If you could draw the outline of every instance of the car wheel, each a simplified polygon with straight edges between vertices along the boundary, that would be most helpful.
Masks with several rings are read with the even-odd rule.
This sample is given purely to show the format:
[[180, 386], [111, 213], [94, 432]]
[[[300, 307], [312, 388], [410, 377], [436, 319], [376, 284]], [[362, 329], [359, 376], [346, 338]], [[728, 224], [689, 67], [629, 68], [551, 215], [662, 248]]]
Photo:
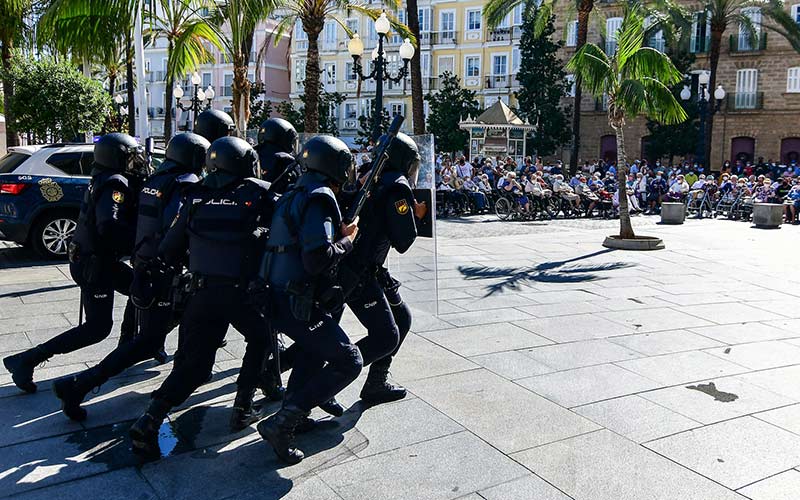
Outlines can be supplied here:
[[67, 256], [67, 248], [77, 226], [77, 221], [75, 217], [69, 214], [61, 213], [55, 213], [46, 216], [37, 223], [31, 235], [32, 248], [41, 256], [48, 259], [65, 259]]

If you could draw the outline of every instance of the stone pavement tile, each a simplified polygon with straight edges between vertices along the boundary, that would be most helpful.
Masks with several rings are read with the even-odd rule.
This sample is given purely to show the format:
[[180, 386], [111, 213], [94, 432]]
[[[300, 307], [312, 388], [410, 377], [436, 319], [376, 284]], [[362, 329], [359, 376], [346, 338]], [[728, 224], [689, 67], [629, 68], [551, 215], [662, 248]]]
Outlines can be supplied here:
[[523, 351], [507, 351], [471, 357], [470, 360], [503, 377], [512, 380], [553, 372], [557, 370], [536, 361]]
[[742, 377], [736, 376], [666, 388], [642, 394], [641, 396], [673, 411], [704, 424], [709, 424], [791, 404], [793, 400], [747, 382]]
[[25, 304], [38, 304], [55, 302], [60, 301], [75, 300], [79, 300], [80, 294], [80, 290], [76, 284], [71, 283], [63, 285], [53, 287], [57, 289], [53, 291], [43, 291], [36, 293], [31, 293], [21, 294], [19, 298]]
[[702, 351], [688, 351], [626, 361], [618, 362], [619, 366], [666, 385], [672, 385], [747, 372], [747, 368], [722, 359]]
[[[789, 305], [796, 301], [796, 296], [791, 295], [775, 290], [759, 290], [756, 294], [751, 290], [739, 290], [735, 288], [732, 290], [726, 291], [725, 294], [740, 300], [746, 300], [749, 305], [751, 300], [767, 301], [777, 305]], [[765, 283], [766, 286], [772, 286], [769, 284]]]
[[537, 303], [542, 304], [553, 304], [569, 302], [584, 302], [590, 300], [596, 300], [600, 298], [598, 295], [583, 290], [577, 289], [575, 290], [570, 290], [543, 292], [529, 292], [524, 294], [524, 296], [531, 299]]
[[14, 352], [27, 349], [33, 346], [24, 332], [19, 332], [15, 333], [8, 333], [0, 336], [0, 353], [15, 351]]
[[567, 303], [547, 304], [542, 304], [530, 306], [517, 307], [521, 310], [537, 318], [541, 318], [580, 314], [602, 312], [606, 311], [606, 309], [597, 304], [603, 302], [565, 302]]
[[459, 307], [464, 310], [470, 311], [485, 310], [493, 310], [501, 308], [525, 306], [534, 304], [533, 301], [519, 294], [506, 294], [494, 296], [465, 299], [453, 299], [448, 302]]
[[72, 325], [63, 314], [39, 314], [39, 315], [28, 317], [17, 317], [5, 319], [0, 319], [0, 334], [5, 334], [10, 333], [21, 332], [38, 329], [58, 327], [64, 329], [71, 327]]
[[548, 345], [527, 350], [526, 354], [542, 364], [552, 367], [554, 371], [567, 370], [587, 366], [634, 359], [643, 356], [641, 354], [604, 339], [580, 341], [562, 344]]
[[661, 387], [659, 383], [631, 372], [612, 364], [605, 364], [536, 376], [516, 381], [520, 385], [565, 407], [573, 407], [607, 399], [628, 395]]
[[687, 285], [686, 290], [687, 293], [676, 294], [669, 294], [657, 295], [656, 298], [674, 304], [684, 307], [691, 307], [693, 312], [699, 306], [704, 305], [717, 304], [733, 302], [737, 302], [737, 299], [724, 295], [721, 291], [701, 293], [689, 293], [691, 290], [691, 285]]
[[779, 314], [786, 317], [796, 319], [800, 318], [800, 310], [795, 306], [797, 299], [793, 297], [791, 301], [774, 301], [768, 300], [748, 301], [747, 304], [754, 307]]
[[635, 442], [640, 443], [697, 427], [701, 424], [641, 397], [634, 395], [582, 406], [572, 409], [577, 413]]
[[[482, 325], [451, 329], [431, 331], [422, 333], [420, 335], [437, 344], [465, 357], [496, 352], [505, 351], [551, 344], [551, 341], [521, 328], [508, 323], [500, 323], [489, 326]], [[484, 314], [490, 315], [494, 312], [488, 312]]]
[[691, 331], [700, 335], [705, 336], [726, 344], [736, 344], [789, 338], [791, 337], [800, 336], [800, 332], [796, 333], [766, 324], [751, 322], [748, 323], [692, 328]]
[[[694, 280], [690, 283], [676, 284], [663, 284], [654, 285], [654, 287], [659, 289], [668, 294], [703, 293], [719, 293], [721, 287], [719, 282], [709, 281], [703, 277], [698, 280]], [[764, 290], [759, 287], [744, 285], [736, 285], [748, 291], [755, 289]]]
[[579, 314], [575, 315], [549, 318], [542, 318], [513, 322], [518, 326], [558, 343], [609, 337], [634, 333], [630, 328], [599, 317], [595, 314]]
[[674, 309], [664, 307], [660, 308], [642, 309], [603, 313], [599, 313], [598, 316], [624, 325], [634, 329], [638, 333], [653, 331], [683, 329], [695, 327], [708, 326], [713, 323], [695, 317]]
[[673, 353], [722, 346], [720, 342], [695, 334], [686, 330], [673, 330], [639, 334], [610, 338], [609, 341], [649, 356], [655, 356]]
[[42, 266], [40, 267], [28, 267], [23, 274], [16, 269], [0, 270], [0, 285], [31, 284], [43, 282], [60, 281], [66, 278], [59, 270], [54, 267], [48, 266]]
[[[411, 307], [412, 315], [412, 319], [411, 332], [422, 332], [441, 329], [452, 328], [454, 325], [442, 319], [429, 312], [424, 311], [416, 307]], [[465, 313], [457, 313], [461, 315]]]
[[797, 498], [800, 493], [800, 471], [793, 469], [768, 478], [743, 488], [738, 491], [752, 500], [791, 500]]
[[786, 343], [787, 342], [793, 345], [800, 345], [800, 338], [794, 338], [792, 339], [786, 339]]
[[439, 346], [417, 335], [409, 334], [403, 344], [400, 355], [395, 358], [391, 366], [392, 375], [399, 383], [406, 383], [413, 380], [453, 373], [478, 368], [478, 365]]
[[611, 299], [593, 302], [595, 304], [609, 311], [624, 311], [642, 309], [648, 309], [671, 305], [655, 297], [631, 297], [624, 299]]
[[703, 307], [693, 307], [687, 310], [693, 315], [718, 324], [731, 324], [758, 321], [765, 321], [781, 319], [781, 315], [758, 308], [752, 307], [744, 303], [726, 303]]
[[539, 477], [531, 474], [522, 478], [507, 482], [494, 487], [483, 490], [479, 492], [480, 498], [487, 500], [519, 500], [523, 499], [538, 500], [570, 500], [570, 498], [562, 492]]
[[[637, 299], [644, 297], [653, 297], [663, 292], [649, 286], [637, 286], [633, 284], [626, 286], [607, 286], [607, 280], [599, 281], [600, 286], [595, 289], [592, 289], [592, 293], [601, 297], [608, 299], [618, 300]], [[622, 282], [626, 281], [623, 278]]]
[[45, 312], [48, 314], [56, 314], [79, 311], [79, 301], [75, 300], [66, 300], [55, 302], [47, 302], [46, 305], [40, 304], [22, 304], [11, 306], [7, 306], [0, 308], [0, 319], [7, 319], [21, 317], [26, 318], [30, 318]]
[[[437, 309], [432, 309], [431, 312], [435, 312], [439, 314], [444, 314], [460, 312], [464, 312], [467, 310], [463, 308], [446, 301], [438, 301], [438, 304], [436, 304]], [[409, 304], [413, 304], [417, 307], [425, 307], [429, 305], [426, 303], [409, 302]]]
[[[469, 289], [442, 289], [438, 290], [438, 299], [443, 300], [464, 299], [469, 298], [474, 296], [469, 293]], [[481, 290], [477, 296], [484, 296], [486, 292]], [[413, 296], [413, 293], [406, 293], [405, 295]]]
[[739, 379], [768, 390], [774, 393], [782, 395], [792, 399], [797, 402], [800, 402], [800, 366], [791, 366], [750, 373], [738, 376]]
[[794, 434], [751, 417], [742, 417], [663, 438], [649, 443], [645, 446], [690, 469], [732, 489], [737, 489], [800, 464], [800, 437]]
[[318, 473], [319, 477], [343, 498], [350, 500], [371, 500], [375, 499], [390, 500], [437, 500], [454, 498], [523, 476], [527, 472], [524, 468], [468, 432], [463, 432], [362, 459], [350, 461]]
[[800, 347], [787, 342], [779, 341], [767, 341], [763, 342], [743, 344], [729, 347], [711, 349], [704, 351], [719, 357], [754, 370], [761, 370], [796, 364], [800, 364]]
[[576, 500], [745, 500], [743, 497], [687, 469], [608, 430], [595, 432], [514, 454], [513, 458], [550, 483]]
[[108, 500], [155, 500], [159, 498], [147, 482], [132, 468], [103, 473], [76, 480], [15, 495], [14, 500], [52, 500], [56, 498], [64, 500], [76, 500], [88, 498]]
[[[338, 495], [318, 477], [312, 475], [305, 476], [293, 481], [289, 486], [291, 489], [282, 496], [280, 496], [280, 500], [342, 500], [340, 496]], [[232, 494], [226, 497], [226, 499], [235, 500], [266, 500], [271, 497], [265, 495], [265, 493], [259, 489], [249, 492], [237, 492], [235, 487], [231, 489]]]
[[[37, 393], [45, 393], [51, 391], [52, 387], [52, 383], [56, 378], [78, 372], [85, 369], [89, 366], [83, 362], [78, 364], [62, 365], [57, 365], [51, 366], [48, 364], [43, 367], [36, 370], [34, 376], [34, 380], [37, 385]], [[3, 366], [3, 373], [0, 377], [0, 398], [11, 396], [24, 395], [13, 383], [10, 374], [6, 372]]]
[[515, 384], [482, 369], [473, 371], [416, 381], [410, 384], [410, 388], [416, 395], [472, 432], [505, 453], [524, 449], [594, 430], [598, 427], [585, 419]]
[[[62, 414], [60, 402], [50, 391], [30, 395], [18, 393], [14, 396], [3, 398], [0, 404], [0, 420], [3, 424], [3, 431], [0, 435], [0, 447], [4, 447], [56, 435], [65, 434], [81, 429], [80, 424], [71, 421]], [[0, 454], [6, 454], [5, 449]]]
[[471, 311], [459, 313], [443, 314], [439, 316], [440, 319], [457, 327], [490, 324], [521, 320], [531, 318], [531, 315], [519, 310], [511, 308], [501, 308], [488, 311]]
[[767, 422], [799, 435], [800, 435], [800, 404], [792, 405], [752, 415], [759, 419]]
[[763, 322], [767, 325], [776, 327], [791, 333], [790, 337], [796, 337], [800, 336], [800, 319], [787, 319], [785, 320], [779, 320], [769, 321]]

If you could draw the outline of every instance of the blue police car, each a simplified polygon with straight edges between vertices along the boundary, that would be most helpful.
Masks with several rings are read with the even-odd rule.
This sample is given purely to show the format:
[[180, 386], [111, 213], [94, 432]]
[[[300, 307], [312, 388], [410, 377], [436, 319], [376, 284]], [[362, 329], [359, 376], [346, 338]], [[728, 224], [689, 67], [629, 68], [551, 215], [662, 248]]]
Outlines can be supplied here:
[[[81, 202], [89, 183], [93, 160], [93, 144], [54, 144], [54, 145], [10, 147], [7, 155], [0, 159], [0, 239], [9, 240], [31, 248], [44, 258], [61, 259], [66, 258], [68, 242], [76, 228]], [[163, 150], [155, 150], [153, 157], [154, 163], [159, 164], [164, 155]]]

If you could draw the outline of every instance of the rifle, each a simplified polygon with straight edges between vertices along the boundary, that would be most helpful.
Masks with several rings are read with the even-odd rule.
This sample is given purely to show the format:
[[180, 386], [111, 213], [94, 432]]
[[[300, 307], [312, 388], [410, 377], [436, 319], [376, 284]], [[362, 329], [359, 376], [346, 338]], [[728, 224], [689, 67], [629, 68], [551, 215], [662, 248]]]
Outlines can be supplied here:
[[344, 221], [347, 224], [351, 224], [359, 215], [375, 183], [379, 178], [383, 170], [388, 159], [388, 151], [397, 135], [404, 120], [404, 116], [397, 114], [394, 118], [386, 134], [381, 142], [376, 149], [372, 167], [366, 180], [363, 186], [357, 193], [354, 202], [350, 207]]

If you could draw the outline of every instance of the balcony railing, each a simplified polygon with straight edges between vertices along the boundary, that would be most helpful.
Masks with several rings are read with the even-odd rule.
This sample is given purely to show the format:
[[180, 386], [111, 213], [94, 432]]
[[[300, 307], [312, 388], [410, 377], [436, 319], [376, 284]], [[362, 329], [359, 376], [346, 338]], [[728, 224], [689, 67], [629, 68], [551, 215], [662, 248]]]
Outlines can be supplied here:
[[761, 51], [766, 50], [767, 44], [767, 33], [761, 33], [752, 40], [746, 35], [742, 34], [730, 36], [730, 53]]
[[147, 83], [159, 83], [165, 81], [166, 72], [162, 70], [157, 71], [152, 71], [147, 73], [146, 78]]
[[727, 111], [755, 110], [763, 108], [763, 102], [764, 92], [741, 92], [739, 93], [734, 93], [726, 95], [727, 102]]
[[456, 44], [458, 41], [459, 32], [454, 30], [448, 30], [450, 31], [433, 32], [433, 45], [452, 44]]
[[690, 40], [690, 44], [689, 51], [692, 53], [705, 53], [709, 51], [710, 45], [710, 36], [700, 37], [696, 36], [692, 36]]
[[427, 32], [422, 32], [420, 33], [419, 42], [421, 46], [427, 46], [431, 45], [433, 37], [433, 33], [429, 31], [425, 31]]
[[149, 118], [160, 117], [164, 116], [165, 112], [163, 107], [148, 107], [147, 110], [148, 116]]
[[496, 28], [487, 30], [486, 41], [491, 42], [503, 42], [512, 40], [512, 28], [508, 27], [503, 28]]
[[484, 89], [491, 90], [502, 90], [509, 89], [511, 86], [512, 79], [511, 75], [486, 75], [484, 79], [485, 85]]

